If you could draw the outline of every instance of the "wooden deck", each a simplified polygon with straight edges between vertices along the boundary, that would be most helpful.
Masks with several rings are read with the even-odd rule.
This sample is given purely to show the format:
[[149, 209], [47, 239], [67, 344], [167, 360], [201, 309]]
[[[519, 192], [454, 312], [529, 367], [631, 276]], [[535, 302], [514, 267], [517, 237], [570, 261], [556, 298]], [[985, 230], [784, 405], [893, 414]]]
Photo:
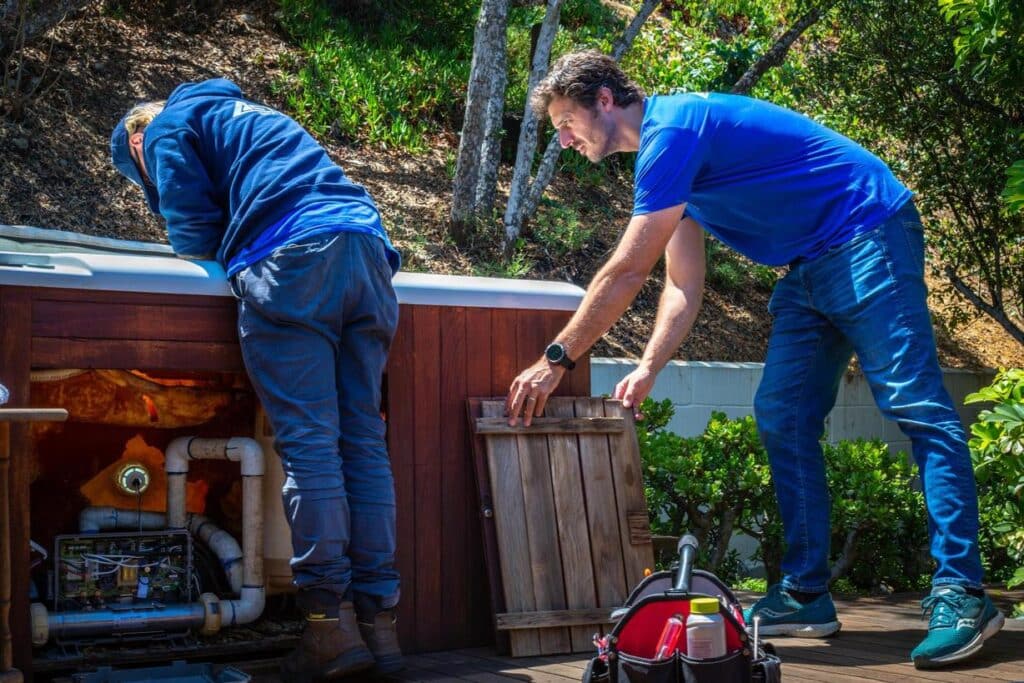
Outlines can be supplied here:
[[[917, 671], [908, 660], [909, 652], [923, 636], [926, 625], [921, 619], [918, 595], [901, 595], [887, 598], [861, 598], [836, 601], [844, 628], [838, 636], [823, 640], [788, 638], [771, 638], [783, 663], [783, 682], [788, 683], [826, 682], [831, 683], [902, 682], [917, 683], [927, 681], [990, 683], [998, 681], [1024, 683], [1024, 621], [1008, 619], [1002, 632], [987, 642], [983, 650], [974, 659], [952, 668], [933, 671]], [[513, 681], [544, 683], [566, 683], [580, 680], [587, 659], [577, 656], [514, 658], [498, 656], [491, 647], [415, 655], [408, 658], [409, 670], [386, 681], [473, 681], [479, 683], [509, 683]], [[253, 683], [278, 683], [275, 659], [234, 665], [253, 675]], [[995, 594], [996, 603], [1006, 612], [1012, 602], [1024, 599], [1024, 593]], [[352, 677], [345, 681], [383, 680]], [[750, 596], [744, 596], [743, 604], [750, 604]]]

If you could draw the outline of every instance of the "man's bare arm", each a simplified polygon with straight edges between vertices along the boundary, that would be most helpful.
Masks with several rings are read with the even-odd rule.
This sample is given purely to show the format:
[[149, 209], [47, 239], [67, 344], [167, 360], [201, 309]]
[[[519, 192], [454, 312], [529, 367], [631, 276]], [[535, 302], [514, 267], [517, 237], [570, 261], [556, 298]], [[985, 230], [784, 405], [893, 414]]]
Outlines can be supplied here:
[[[563, 344], [570, 359], [577, 358], [593, 345], [619, 318], [635, 298], [655, 264], [665, 250], [681, 218], [685, 203], [653, 213], [633, 217], [613, 255], [594, 277], [580, 306], [567, 325], [556, 337]], [[525, 422], [528, 426], [533, 416], [542, 414], [547, 398], [557, 386], [565, 370], [559, 366], [552, 367], [542, 356], [534, 365], [524, 371], [513, 381], [506, 402], [506, 409], [512, 425], [522, 412]]]
[[637, 407], [649, 394], [657, 374], [667, 363], [690, 332], [700, 308], [702, 301], [706, 268], [703, 231], [694, 220], [686, 218], [681, 221], [665, 249], [666, 265], [665, 285], [660, 300], [654, 329], [637, 368], [619, 382], [613, 395], [621, 399], [626, 407]]
[[666, 274], [665, 285], [659, 303], [655, 326], [642, 358], [642, 362], [647, 364], [656, 372], [662, 369], [688, 335], [699, 311], [702, 301], [706, 267], [703, 229], [694, 221], [688, 218], [683, 220], [671, 239], [666, 249]]

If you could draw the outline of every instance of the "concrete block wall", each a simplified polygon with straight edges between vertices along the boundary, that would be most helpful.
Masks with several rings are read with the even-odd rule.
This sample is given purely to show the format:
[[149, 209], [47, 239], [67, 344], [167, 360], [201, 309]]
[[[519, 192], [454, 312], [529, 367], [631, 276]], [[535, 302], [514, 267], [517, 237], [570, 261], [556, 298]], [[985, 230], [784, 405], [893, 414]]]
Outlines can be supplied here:
[[[676, 411], [668, 429], [682, 436], [693, 436], [703, 432], [712, 411], [721, 411], [731, 417], [740, 417], [753, 414], [753, 399], [763, 372], [763, 363], [672, 361], [660, 373], [651, 394], [655, 400], [671, 399]], [[867, 382], [861, 373], [848, 373], [841, 382], [836, 404], [826, 421], [826, 439], [833, 443], [843, 439], [880, 438], [893, 449], [909, 452], [910, 444], [894, 423], [885, 419], [875, 405]], [[962, 370], [944, 370], [944, 382], [967, 429], [974, 420], [982, 405], [963, 406], [964, 397], [991, 382], [995, 372], [978, 372]], [[594, 395], [611, 394], [617, 382], [637, 366], [634, 361], [608, 358], [592, 358], [591, 363], [591, 384]]]
[[[887, 443], [891, 450], [910, 452], [910, 443], [894, 422], [884, 419], [876, 407], [869, 386], [861, 373], [846, 375], [841, 382], [836, 406], [826, 421], [826, 439], [832, 443], [846, 439], [878, 437]], [[964, 397], [991, 383], [995, 373], [991, 371], [971, 371], [946, 368], [943, 372], [944, 383], [951, 396], [966, 430], [976, 419], [978, 412], [986, 406], [977, 404], [964, 405]]]

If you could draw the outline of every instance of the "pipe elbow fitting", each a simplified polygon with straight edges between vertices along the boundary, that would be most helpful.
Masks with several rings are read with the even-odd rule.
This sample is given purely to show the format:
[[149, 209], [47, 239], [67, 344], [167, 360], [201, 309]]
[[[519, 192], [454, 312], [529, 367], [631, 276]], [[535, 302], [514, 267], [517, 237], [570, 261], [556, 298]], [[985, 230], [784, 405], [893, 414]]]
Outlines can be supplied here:
[[222, 601], [222, 605], [228, 608], [231, 613], [229, 618], [225, 615], [223, 624], [232, 626], [250, 623], [259, 618], [263, 611], [265, 604], [265, 590], [263, 586], [256, 587], [252, 586], [242, 587], [240, 598], [236, 600]]
[[180, 437], [173, 440], [168, 446], [165, 451], [165, 471], [168, 475], [175, 474], [187, 474], [189, 470], [188, 459], [189, 461], [189, 445], [194, 437]]
[[246, 476], [263, 476], [265, 472], [264, 457], [263, 450], [254, 439], [245, 437], [234, 437], [227, 440], [226, 448], [229, 458], [240, 462], [241, 475]]

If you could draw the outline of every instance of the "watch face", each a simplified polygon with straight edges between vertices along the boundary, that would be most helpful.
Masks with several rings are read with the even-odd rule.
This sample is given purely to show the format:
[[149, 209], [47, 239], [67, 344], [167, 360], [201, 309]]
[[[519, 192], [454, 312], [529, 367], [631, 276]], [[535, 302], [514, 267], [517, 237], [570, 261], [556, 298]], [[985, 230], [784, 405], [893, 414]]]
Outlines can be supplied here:
[[548, 360], [553, 363], [559, 363], [565, 358], [565, 351], [563, 346], [559, 343], [552, 343], [546, 349], [545, 353]]

